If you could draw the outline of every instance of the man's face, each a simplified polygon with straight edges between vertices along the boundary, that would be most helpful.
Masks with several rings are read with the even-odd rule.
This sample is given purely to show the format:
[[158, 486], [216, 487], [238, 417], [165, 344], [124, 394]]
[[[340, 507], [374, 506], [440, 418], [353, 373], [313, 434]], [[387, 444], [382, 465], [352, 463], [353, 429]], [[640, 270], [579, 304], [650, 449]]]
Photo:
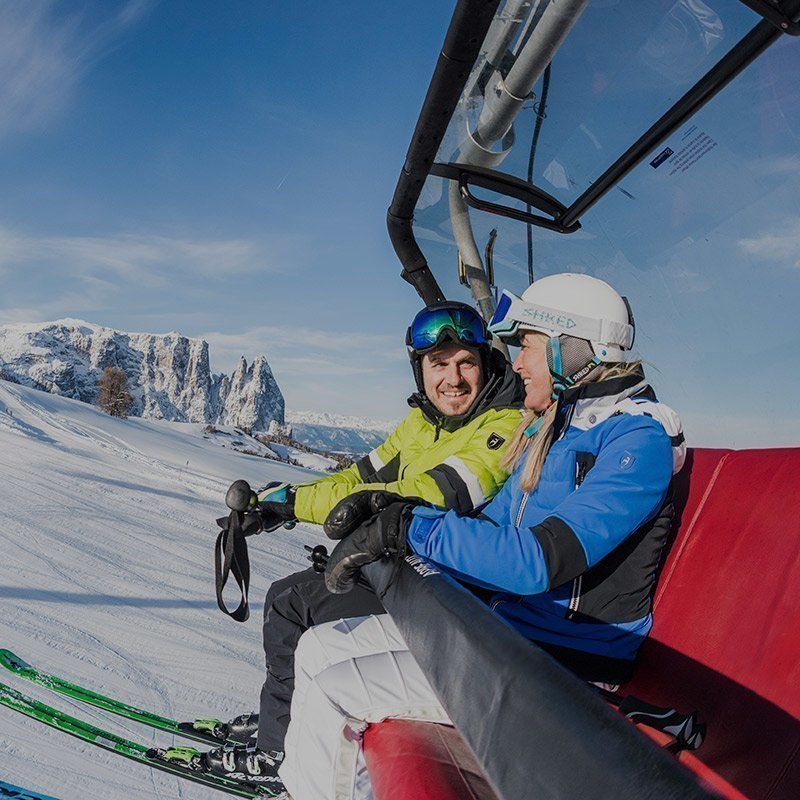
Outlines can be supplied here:
[[426, 395], [436, 409], [446, 416], [455, 416], [465, 413], [469, 408], [483, 387], [484, 381], [479, 352], [475, 349], [451, 341], [434, 350], [423, 355], [421, 364], [424, 389]]

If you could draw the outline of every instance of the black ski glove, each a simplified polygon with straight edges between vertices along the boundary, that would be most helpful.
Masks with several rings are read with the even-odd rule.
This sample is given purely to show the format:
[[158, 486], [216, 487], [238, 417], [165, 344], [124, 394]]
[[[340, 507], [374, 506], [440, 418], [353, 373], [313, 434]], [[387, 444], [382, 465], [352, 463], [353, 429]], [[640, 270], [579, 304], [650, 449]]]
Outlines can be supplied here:
[[347, 496], [337, 503], [329, 513], [324, 523], [323, 529], [328, 537], [335, 540], [343, 539], [351, 533], [360, 525], [393, 503], [403, 503], [415, 505], [428, 505], [425, 501], [418, 498], [404, 497], [395, 493], [376, 490], [364, 490]]
[[406, 534], [410, 524], [412, 504], [405, 501], [390, 504], [387, 508], [361, 525], [348, 536], [337, 544], [330, 556], [325, 569], [325, 582], [329, 591], [337, 594], [349, 592], [357, 581], [361, 567], [385, 557], [403, 558], [407, 553]]
[[277, 482], [271, 482], [258, 491], [257, 498], [258, 508], [262, 522], [263, 530], [270, 532], [275, 530], [286, 523], [296, 523], [295, 508], [295, 499], [296, 487], [289, 484]]

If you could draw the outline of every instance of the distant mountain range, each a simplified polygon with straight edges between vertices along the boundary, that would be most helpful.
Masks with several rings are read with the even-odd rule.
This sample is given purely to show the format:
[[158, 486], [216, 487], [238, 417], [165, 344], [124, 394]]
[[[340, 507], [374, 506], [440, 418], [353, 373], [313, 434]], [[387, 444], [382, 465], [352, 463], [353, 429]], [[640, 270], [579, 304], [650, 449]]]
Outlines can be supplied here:
[[363, 455], [384, 441], [397, 425], [399, 421], [384, 421], [323, 413], [286, 411], [285, 420], [291, 430], [291, 434], [294, 439], [316, 450], [351, 455]]
[[63, 319], [51, 322], [0, 325], [0, 379], [93, 404], [97, 396], [97, 381], [106, 367], [116, 367], [126, 372], [134, 401], [129, 415], [153, 419], [234, 426], [251, 432], [282, 433], [313, 449], [355, 456], [362, 455], [384, 440], [396, 423], [310, 412], [285, 413], [284, 399], [265, 356], [257, 356], [249, 366], [243, 356], [232, 376], [210, 373], [208, 342], [173, 332], [165, 334], [129, 333], [74, 319]]

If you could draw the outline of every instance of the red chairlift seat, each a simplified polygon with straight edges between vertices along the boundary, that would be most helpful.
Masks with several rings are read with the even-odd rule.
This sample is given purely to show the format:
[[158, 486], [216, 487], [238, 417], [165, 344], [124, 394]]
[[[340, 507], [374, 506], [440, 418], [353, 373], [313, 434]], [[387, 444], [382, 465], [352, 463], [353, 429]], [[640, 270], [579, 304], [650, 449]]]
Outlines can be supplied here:
[[[677, 487], [679, 515], [677, 530], [654, 597], [654, 627], [642, 650], [634, 679], [622, 690], [654, 704], [696, 712], [708, 728], [707, 737], [699, 751], [679, 753], [680, 760], [727, 800], [796, 800], [800, 795], [800, 511], [800, 448], [744, 450], [691, 450]], [[402, 720], [389, 720], [369, 727], [363, 742], [376, 800], [454, 800], [458, 798], [492, 800], [495, 796], [458, 732], [445, 726]], [[663, 741], [662, 734], [650, 733], [656, 740]]]

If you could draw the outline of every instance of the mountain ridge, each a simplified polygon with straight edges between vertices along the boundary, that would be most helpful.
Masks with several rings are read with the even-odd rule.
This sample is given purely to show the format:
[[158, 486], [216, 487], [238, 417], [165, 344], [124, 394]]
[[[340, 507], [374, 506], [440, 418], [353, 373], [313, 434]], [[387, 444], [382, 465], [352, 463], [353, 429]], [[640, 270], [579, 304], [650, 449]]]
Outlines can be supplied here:
[[105, 367], [116, 367], [126, 372], [133, 401], [129, 415], [151, 419], [231, 425], [254, 431], [268, 431], [284, 424], [285, 405], [283, 396], [265, 356], [257, 356], [249, 366], [243, 355], [232, 375], [212, 374], [209, 364], [209, 345], [204, 339], [186, 337], [176, 332], [163, 334], [131, 333], [71, 318], [39, 323], [11, 323], [0, 326], [0, 378], [41, 390], [94, 404], [97, 394], [97, 381]]

